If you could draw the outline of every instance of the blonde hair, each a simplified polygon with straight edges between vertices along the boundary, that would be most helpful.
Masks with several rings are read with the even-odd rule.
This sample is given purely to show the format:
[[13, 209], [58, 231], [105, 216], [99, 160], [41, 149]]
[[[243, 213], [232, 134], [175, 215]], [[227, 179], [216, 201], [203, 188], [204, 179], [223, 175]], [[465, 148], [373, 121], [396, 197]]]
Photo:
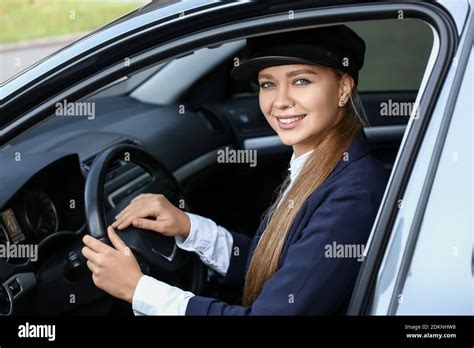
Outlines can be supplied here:
[[[331, 173], [347, 151], [353, 140], [364, 126], [368, 124], [364, 111], [355, 87], [354, 86], [349, 102], [345, 107], [346, 111], [344, 115], [335, 126], [325, 132], [320, 138], [320, 142], [314, 145], [314, 151], [306, 161], [295, 181], [283, 198], [285, 189], [289, 183], [289, 176], [287, 176], [280, 187], [276, 200], [264, 214], [264, 223], [268, 222], [257, 246], [250, 262], [245, 281], [242, 304], [249, 307], [260, 294], [264, 284], [277, 270], [284, 244], [292, 223], [306, 199], [320, 186]], [[335, 69], [336, 76], [340, 78], [343, 73]]]

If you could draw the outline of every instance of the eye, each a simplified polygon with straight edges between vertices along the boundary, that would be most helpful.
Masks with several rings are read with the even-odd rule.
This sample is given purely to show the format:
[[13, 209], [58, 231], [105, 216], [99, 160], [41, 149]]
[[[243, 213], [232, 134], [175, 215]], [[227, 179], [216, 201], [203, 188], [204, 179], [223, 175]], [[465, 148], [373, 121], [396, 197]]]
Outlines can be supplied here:
[[296, 85], [306, 85], [310, 83], [312, 83], [308, 80], [303, 78], [301, 78], [294, 81], [295, 86]]
[[260, 83], [260, 88], [264, 89], [269, 88], [272, 84], [273, 83], [266, 81], [268, 82], [264, 82]]

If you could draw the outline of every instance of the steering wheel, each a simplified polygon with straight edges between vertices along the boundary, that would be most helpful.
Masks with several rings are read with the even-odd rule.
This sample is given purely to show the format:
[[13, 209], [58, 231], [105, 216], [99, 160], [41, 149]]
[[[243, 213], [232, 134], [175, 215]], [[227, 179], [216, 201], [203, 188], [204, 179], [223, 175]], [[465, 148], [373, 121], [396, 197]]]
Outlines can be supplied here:
[[[85, 187], [85, 206], [86, 222], [90, 235], [107, 244], [111, 245], [106, 232], [108, 226], [114, 221], [114, 217], [128, 205], [132, 199], [142, 193], [161, 193], [172, 203], [176, 206], [181, 202], [185, 202], [183, 193], [177, 181], [164, 165], [142, 148], [134, 145], [121, 144], [112, 146], [101, 153], [94, 159], [87, 176]], [[181, 271], [191, 269], [190, 290], [197, 294], [201, 292], [207, 276], [206, 267], [194, 254], [183, 250], [177, 247], [174, 237], [167, 237], [158, 233], [131, 226], [123, 230], [117, 230], [117, 233], [133, 252], [142, 269], [143, 274], [156, 275], [162, 280], [172, 282]], [[106, 176], [110, 165], [119, 159], [131, 162], [142, 167], [151, 177], [147, 184], [134, 191], [125, 199], [106, 213], [104, 202], [104, 188]]]

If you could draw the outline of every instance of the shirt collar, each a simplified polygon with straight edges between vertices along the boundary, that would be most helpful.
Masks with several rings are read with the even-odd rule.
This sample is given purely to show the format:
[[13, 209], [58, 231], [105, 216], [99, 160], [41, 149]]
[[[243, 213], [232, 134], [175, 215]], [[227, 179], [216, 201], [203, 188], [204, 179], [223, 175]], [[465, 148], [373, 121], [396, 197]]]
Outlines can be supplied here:
[[290, 179], [292, 183], [296, 177], [297, 177], [303, 166], [306, 161], [314, 150], [311, 150], [295, 158], [295, 153], [293, 153], [290, 162], [290, 166], [288, 170], [290, 171]]

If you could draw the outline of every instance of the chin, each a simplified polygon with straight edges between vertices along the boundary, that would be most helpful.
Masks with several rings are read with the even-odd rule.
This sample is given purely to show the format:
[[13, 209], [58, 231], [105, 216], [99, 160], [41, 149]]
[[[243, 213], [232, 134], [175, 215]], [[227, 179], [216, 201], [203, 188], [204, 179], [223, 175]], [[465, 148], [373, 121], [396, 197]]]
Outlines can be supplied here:
[[281, 142], [286, 145], [288, 146], [292, 146], [302, 141], [304, 139], [300, 136], [292, 136], [288, 134], [283, 135], [283, 136], [280, 134], [278, 134], [279, 137]]

